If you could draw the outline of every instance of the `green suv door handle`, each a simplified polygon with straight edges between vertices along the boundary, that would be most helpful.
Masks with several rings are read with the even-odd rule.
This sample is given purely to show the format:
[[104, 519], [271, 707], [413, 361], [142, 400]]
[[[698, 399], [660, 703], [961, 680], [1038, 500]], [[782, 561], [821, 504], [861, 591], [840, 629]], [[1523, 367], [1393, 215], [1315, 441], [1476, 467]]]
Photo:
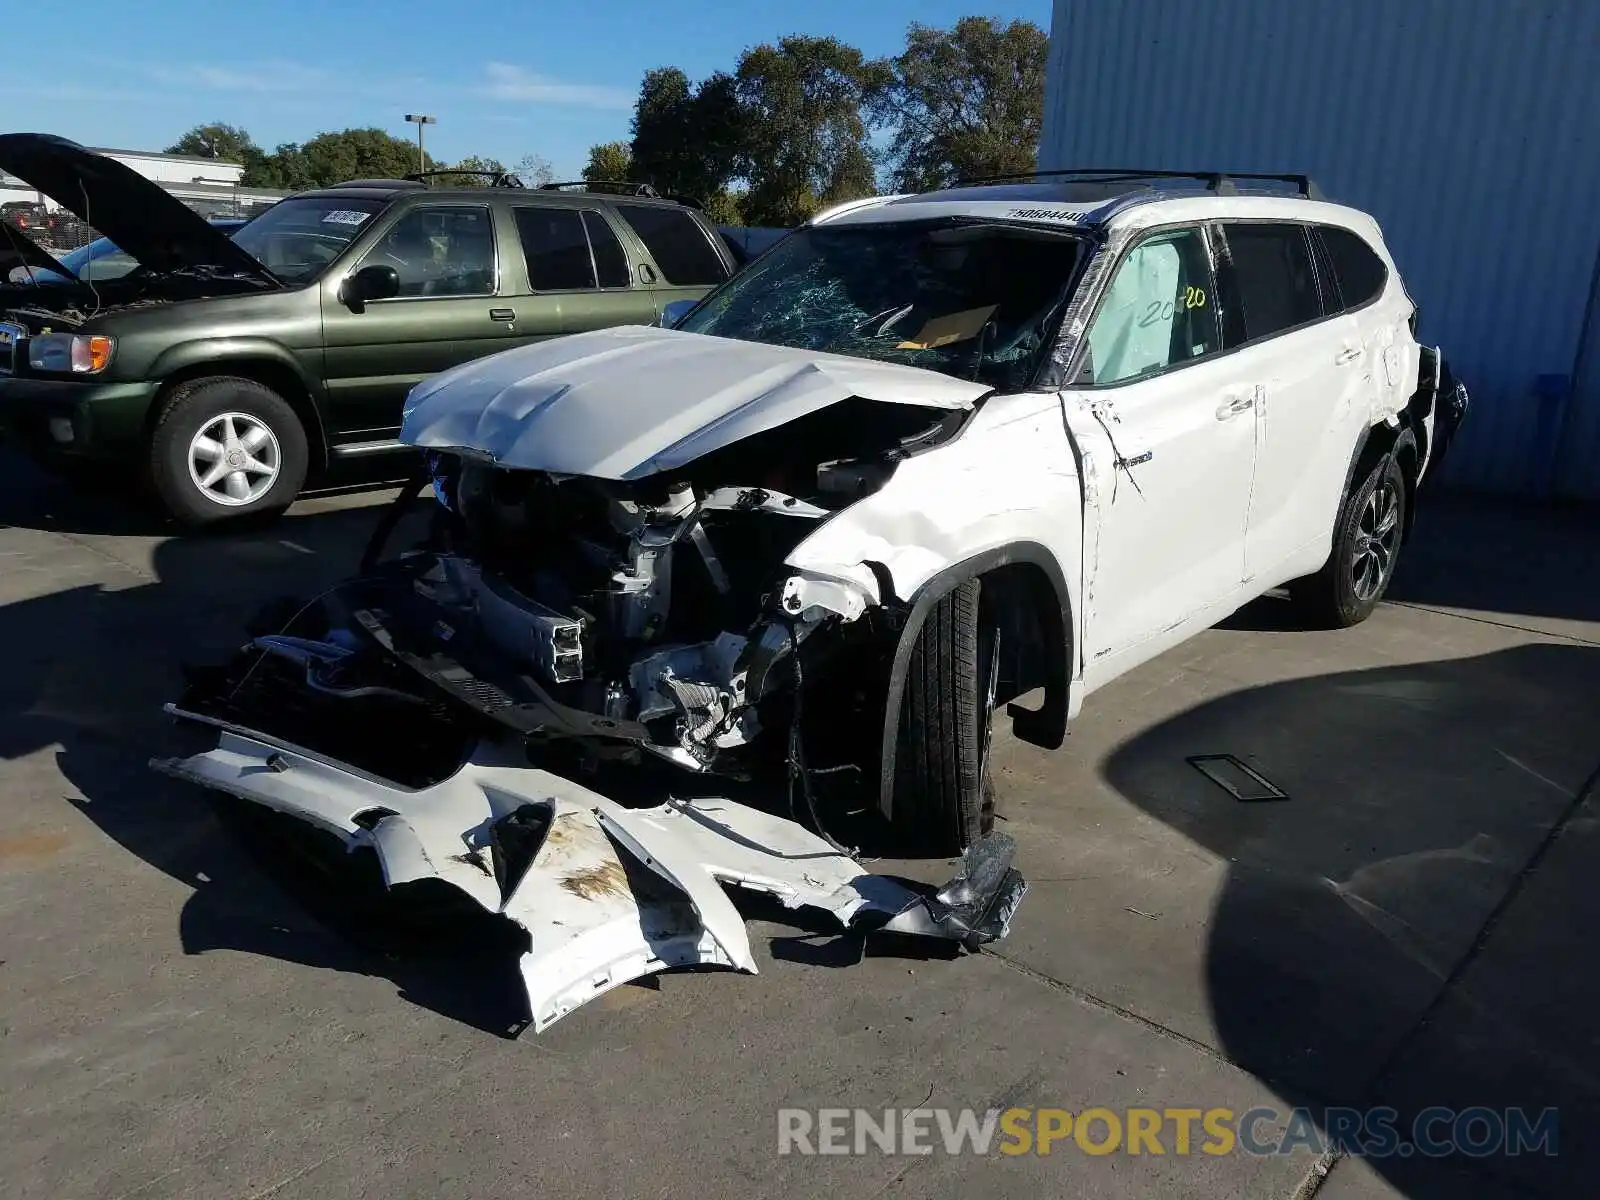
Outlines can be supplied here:
[[507, 322], [514, 321], [516, 317], [515, 311], [510, 308], [492, 308], [489, 313], [490, 320], [498, 322]]

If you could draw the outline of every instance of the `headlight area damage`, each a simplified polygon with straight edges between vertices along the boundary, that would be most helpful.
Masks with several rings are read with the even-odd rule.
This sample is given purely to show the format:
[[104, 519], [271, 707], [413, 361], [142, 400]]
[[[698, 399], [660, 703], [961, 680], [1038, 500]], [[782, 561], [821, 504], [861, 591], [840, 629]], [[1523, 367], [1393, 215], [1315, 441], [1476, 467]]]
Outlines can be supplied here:
[[[844, 926], [953, 939], [970, 947], [1003, 936], [1025, 888], [1008, 837], [992, 833], [969, 848], [955, 881], [938, 890], [868, 873], [827, 828], [843, 809], [874, 809], [887, 681], [906, 607], [871, 563], [799, 570], [784, 560], [831, 516], [886, 485], [900, 460], [956, 435], [971, 405], [882, 403], [850, 396], [751, 434], [745, 429], [689, 461], [649, 473], [573, 474], [493, 459], [481, 443], [428, 451], [431, 493], [430, 533], [419, 546], [383, 560], [408, 495], [383, 520], [359, 575], [255, 638], [228, 665], [196, 671], [172, 715], [218, 732], [215, 749], [153, 765], [177, 777], [299, 817], [379, 857], [389, 887], [443, 880], [527, 931], [522, 968], [536, 1030], [610, 987], [665, 968], [704, 963], [755, 971], [743, 923], [719, 885], [757, 890], [829, 914]], [[622, 770], [630, 779], [628, 803], [577, 783]], [[662, 462], [658, 439], [635, 438], [631, 449]], [[428, 445], [414, 407], [405, 436]], [[572, 403], [570, 386], [544, 404]], [[727, 399], [749, 417], [751, 399]]]

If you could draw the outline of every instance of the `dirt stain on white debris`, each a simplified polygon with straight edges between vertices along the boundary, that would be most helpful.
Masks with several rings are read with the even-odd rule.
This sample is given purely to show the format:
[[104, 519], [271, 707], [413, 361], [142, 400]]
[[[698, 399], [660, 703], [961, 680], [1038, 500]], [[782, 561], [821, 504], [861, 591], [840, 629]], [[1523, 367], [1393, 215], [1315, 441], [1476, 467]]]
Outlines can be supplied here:
[[580, 869], [562, 878], [560, 886], [584, 900], [598, 900], [608, 896], [618, 896], [627, 895], [629, 891], [626, 874], [620, 862], [613, 861]]

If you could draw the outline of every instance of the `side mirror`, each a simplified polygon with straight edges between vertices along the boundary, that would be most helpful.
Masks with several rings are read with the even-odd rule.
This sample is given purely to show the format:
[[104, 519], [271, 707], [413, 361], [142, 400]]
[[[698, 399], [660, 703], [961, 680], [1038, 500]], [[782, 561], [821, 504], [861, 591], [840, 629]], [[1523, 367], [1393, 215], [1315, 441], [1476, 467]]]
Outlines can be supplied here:
[[343, 298], [348, 303], [359, 303], [390, 298], [399, 294], [400, 282], [396, 269], [388, 265], [377, 264], [363, 267], [345, 281]]
[[664, 328], [673, 328], [693, 309], [698, 305], [699, 301], [691, 299], [682, 299], [670, 302], [664, 306], [658, 324]]

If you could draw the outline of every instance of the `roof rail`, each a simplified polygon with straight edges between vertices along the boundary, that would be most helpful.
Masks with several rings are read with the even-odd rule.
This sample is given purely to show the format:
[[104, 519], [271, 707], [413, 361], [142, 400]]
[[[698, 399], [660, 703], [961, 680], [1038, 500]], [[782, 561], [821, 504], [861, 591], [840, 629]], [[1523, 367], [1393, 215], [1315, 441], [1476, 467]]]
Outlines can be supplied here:
[[526, 185], [513, 172], [503, 171], [448, 168], [438, 168], [408, 174], [405, 180], [431, 186], [428, 181], [434, 178], [445, 176], [480, 176], [489, 179], [488, 187], [522, 188]]
[[659, 198], [660, 194], [649, 184], [626, 181], [604, 180], [577, 180], [552, 182], [541, 184], [539, 190], [559, 191], [575, 187], [590, 191], [609, 189], [618, 189], [614, 194], [632, 195], [649, 198]]
[[385, 178], [369, 178], [344, 181], [329, 186], [333, 188], [359, 188], [392, 189], [426, 186], [421, 181], [413, 178], [398, 179]]
[[1120, 168], [1076, 168], [998, 175], [958, 180], [956, 187], [1039, 179], [1057, 179], [1092, 183], [1145, 182], [1159, 180], [1192, 180], [1202, 183], [1207, 190], [1224, 195], [1237, 193], [1234, 181], [1260, 181], [1290, 183], [1295, 186], [1297, 194], [1307, 199], [1320, 200], [1326, 198], [1321, 189], [1308, 175], [1251, 172], [1185, 171]]

